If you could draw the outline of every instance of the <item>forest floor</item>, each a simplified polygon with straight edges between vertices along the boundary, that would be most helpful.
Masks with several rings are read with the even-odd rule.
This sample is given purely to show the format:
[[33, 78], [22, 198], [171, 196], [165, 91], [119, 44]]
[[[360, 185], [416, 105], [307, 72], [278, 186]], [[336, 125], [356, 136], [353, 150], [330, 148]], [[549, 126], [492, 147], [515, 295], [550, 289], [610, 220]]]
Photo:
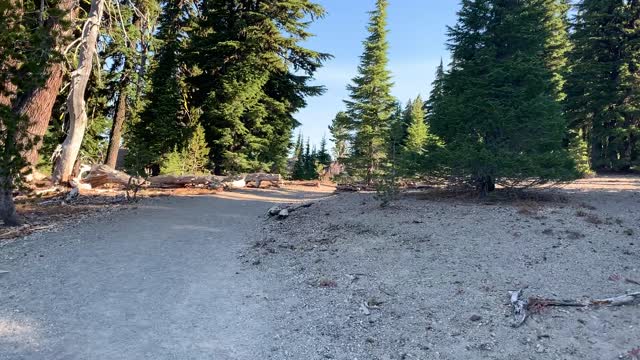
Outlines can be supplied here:
[[[43, 217], [62, 216], [53, 228], [35, 231], [29, 236], [0, 241], [0, 360], [150, 359], [282, 360], [345, 359], [375, 360], [406, 359], [549, 359], [584, 360], [633, 359], [634, 349], [640, 348], [640, 306], [613, 308], [540, 308], [521, 328], [512, 328], [507, 291], [524, 288], [525, 295], [560, 298], [609, 297], [640, 289], [624, 279], [640, 280], [640, 177], [600, 177], [575, 183], [558, 190], [538, 190], [527, 200], [490, 199], [485, 201], [431, 191], [407, 194], [384, 210], [372, 194], [331, 194], [332, 187], [290, 186], [276, 190], [250, 189], [206, 195], [185, 190], [159, 197], [148, 193], [138, 204], [123, 203], [121, 194], [82, 196], [74, 203], [61, 206], [58, 199]], [[273, 204], [312, 201], [314, 205], [294, 211], [286, 220], [265, 217], [265, 213]], [[31, 223], [38, 222], [42, 200], [21, 209]]]
[[279, 305], [286, 309], [274, 349], [275, 359], [549, 359], [604, 360], [640, 358], [640, 306], [613, 308], [540, 308], [519, 328], [512, 327], [509, 291], [523, 289], [526, 296], [563, 299], [603, 298], [640, 291], [640, 267], [640, 177], [600, 177], [580, 181], [557, 190], [536, 190], [528, 200], [489, 199], [485, 202], [435, 191], [407, 194], [387, 208], [381, 209], [373, 194], [343, 194], [295, 212], [285, 221], [269, 220], [264, 223], [263, 237], [247, 252], [261, 274], [267, 274], [291, 292], [278, 295]]

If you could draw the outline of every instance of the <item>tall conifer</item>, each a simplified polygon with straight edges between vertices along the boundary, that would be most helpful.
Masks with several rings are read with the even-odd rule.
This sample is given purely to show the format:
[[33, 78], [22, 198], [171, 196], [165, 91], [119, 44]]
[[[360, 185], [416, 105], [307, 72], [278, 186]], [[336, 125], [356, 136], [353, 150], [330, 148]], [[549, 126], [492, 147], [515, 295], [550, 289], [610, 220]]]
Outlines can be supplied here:
[[567, 86], [567, 112], [573, 128], [582, 133], [590, 142], [591, 162], [595, 170], [627, 170], [640, 162], [640, 117], [637, 110], [638, 96], [640, 90], [639, 71], [640, 54], [638, 43], [640, 25], [639, 6], [638, 1], [610, 0], [583, 0], [578, 3], [573, 36], [574, 49], [571, 53], [571, 70]]
[[484, 195], [493, 190], [496, 183], [512, 186], [556, 180], [565, 180], [574, 177], [573, 163], [564, 149], [562, 142], [566, 129], [560, 106], [555, 97], [552, 73], [547, 67], [545, 53], [548, 34], [544, 26], [545, 10], [540, 0], [464, 0], [457, 25], [449, 29], [449, 46], [452, 52], [452, 68], [444, 79], [444, 95], [436, 116], [430, 122], [432, 129], [445, 143], [444, 157], [440, 159], [439, 170], [472, 184]]
[[345, 101], [347, 112], [351, 120], [350, 127], [354, 133], [351, 155], [347, 163], [349, 173], [362, 178], [368, 183], [372, 182], [376, 176], [383, 173], [388, 151], [387, 141], [395, 107], [395, 100], [391, 94], [392, 83], [388, 65], [387, 16], [388, 0], [376, 0], [376, 9], [372, 11], [368, 28], [370, 35], [364, 42], [364, 50], [358, 70], [359, 74], [352, 80], [353, 84], [348, 86], [350, 94], [350, 99]]

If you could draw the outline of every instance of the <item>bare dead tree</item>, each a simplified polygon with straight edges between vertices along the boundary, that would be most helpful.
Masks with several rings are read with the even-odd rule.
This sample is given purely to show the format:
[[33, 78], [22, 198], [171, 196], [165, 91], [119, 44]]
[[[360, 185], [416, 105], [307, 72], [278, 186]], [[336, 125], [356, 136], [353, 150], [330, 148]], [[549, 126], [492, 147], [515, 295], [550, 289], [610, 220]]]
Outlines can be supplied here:
[[61, 154], [55, 166], [53, 177], [54, 183], [67, 183], [70, 179], [74, 165], [77, 159], [88, 122], [84, 97], [87, 85], [92, 69], [94, 56], [96, 55], [96, 48], [98, 35], [105, 4], [105, 0], [92, 0], [89, 15], [82, 32], [82, 44], [79, 56], [78, 68], [72, 72], [70, 90], [67, 100], [67, 105], [69, 117], [69, 128], [68, 133], [61, 147]]

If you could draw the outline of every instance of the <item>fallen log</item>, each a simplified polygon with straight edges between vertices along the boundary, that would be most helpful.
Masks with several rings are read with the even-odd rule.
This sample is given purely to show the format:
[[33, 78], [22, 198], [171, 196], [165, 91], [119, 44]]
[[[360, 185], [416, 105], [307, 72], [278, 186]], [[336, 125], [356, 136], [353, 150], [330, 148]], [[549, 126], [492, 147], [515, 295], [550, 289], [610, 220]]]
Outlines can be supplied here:
[[60, 193], [66, 189], [64, 188], [59, 186], [55, 186], [55, 187], [44, 189], [42, 189], [34, 191], [34, 194], [37, 196], [45, 196], [51, 194], [56, 194]]
[[338, 184], [336, 187], [336, 191], [339, 192], [358, 192], [362, 191], [362, 187], [357, 185], [347, 184]]
[[267, 212], [267, 216], [272, 217], [276, 216], [281, 220], [287, 218], [291, 213], [303, 208], [308, 208], [312, 206], [315, 202], [308, 202], [300, 204], [294, 205], [296, 204], [291, 204], [287, 206], [282, 207], [277, 205], [270, 208]]
[[262, 182], [270, 182], [274, 186], [279, 187], [282, 183], [283, 180], [281, 174], [257, 173], [253, 173], [245, 176], [244, 180], [245, 180], [246, 184], [253, 184], [254, 187], [259, 188]]
[[147, 178], [147, 181], [151, 187], [158, 188], [171, 188], [192, 186], [203, 185], [208, 185], [214, 181], [213, 177], [209, 176], [192, 176], [188, 175], [184, 176], [162, 175], [158, 176]]
[[218, 176], [204, 176], [186, 175], [182, 176], [162, 175], [148, 178], [146, 181], [141, 178], [132, 176], [121, 171], [116, 170], [106, 165], [98, 165], [93, 167], [89, 173], [82, 181], [83, 184], [87, 184], [94, 188], [100, 187], [108, 184], [119, 185], [128, 188], [135, 186], [138, 187], [164, 188], [180, 188], [192, 186], [205, 186], [211, 189], [220, 189], [223, 187], [222, 182]]
[[97, 188], [109, 184], [114, 184], [124, 186], [128, 186], [131, 176], [123, 172], [114, 169], [106, 165], [97, 165], [92, 168], [87, 176], [80, 182], [91, 185], [92, 188]]

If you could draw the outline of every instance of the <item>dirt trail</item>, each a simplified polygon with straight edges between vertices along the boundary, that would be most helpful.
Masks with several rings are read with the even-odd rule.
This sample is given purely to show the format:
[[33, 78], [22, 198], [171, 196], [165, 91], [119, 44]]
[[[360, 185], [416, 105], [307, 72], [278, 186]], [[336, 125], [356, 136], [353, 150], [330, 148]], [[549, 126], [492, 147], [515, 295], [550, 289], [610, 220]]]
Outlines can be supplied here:
[[272, 321], [278, 314], [266, 291], [273, 288], [266, 277], [249, 270], [239, 255], [256, 237], [257, 224], [270, 204], [326, 195], [292, 190], [276, 191], [241, 191], [213, 197], [183, 197], [146, 200], [135, 208], [114, 213], [105, 218], [96, 218], [56, 233], [37, 234], [9, 243], [0, 244], [0, 270], [10, 271], [0, 275], [0, 359], [47, 359], [158, 359], [259, 359], [269, 352], [274, 332]]

